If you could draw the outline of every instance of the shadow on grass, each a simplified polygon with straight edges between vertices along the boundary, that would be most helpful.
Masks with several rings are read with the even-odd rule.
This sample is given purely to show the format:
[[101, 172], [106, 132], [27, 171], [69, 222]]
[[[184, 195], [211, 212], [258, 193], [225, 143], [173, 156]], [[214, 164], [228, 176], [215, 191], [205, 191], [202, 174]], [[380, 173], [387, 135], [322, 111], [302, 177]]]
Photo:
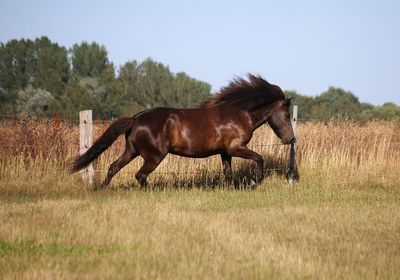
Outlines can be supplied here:
[[[190, 189], [194, 188], [203, 189], [214, 189], [218, 188], [235, 189], [252, 189], [256, 188], [260, 181], [257, 177], [256, 165], [251, 163], [243, 163], [233, 169], [233, 179], [231, 183], [225, 182], [223, 171], [216, 171], [202, 170], [198, 172], [185, 174], [184, 171], [178, 174], [174, 173], [157, 173], [157, 171], [150, 175], [150, 179], [148, 185], [144, 190], [182, 189]], [[287, 168], [287, 164], [286, 160], [281, 158], [276, 159], [268, 158], [264, 162], [264, 180], [267, 180], [270, 176], [286, 177]], [[126, 190], [140, 188], [136, 181], [132, 182], [110, 186], [107, 190]], [[99, 186], [100, 182], [96, 182], [95, 186]]]

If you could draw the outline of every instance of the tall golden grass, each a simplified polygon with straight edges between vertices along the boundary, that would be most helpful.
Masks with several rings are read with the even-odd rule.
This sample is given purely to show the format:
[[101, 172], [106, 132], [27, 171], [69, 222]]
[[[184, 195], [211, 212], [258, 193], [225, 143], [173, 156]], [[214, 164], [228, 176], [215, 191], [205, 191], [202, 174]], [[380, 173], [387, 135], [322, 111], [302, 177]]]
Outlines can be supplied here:
[[[400, 163], [400, 126], [398, 122], [371, 122], [361, 125], [355, 122], [337, 121], [329, 122], [308, 122], [299, 124], [296, 147], [297, 155], [297, 163], [300, 171], [300, 175], [305, 174], [322, 176], [335, 181], [348, 180], [366, 182], [376, 175], [393, 184], [393, 177], [398, 176]], [[59, 176], [70, 177], [66, 166], [67, 161], [79, 153], [79, 126], [66, 122], [55, 124], [50, 121], [41, 121], [23, 120], [21, 121], [8, 121], [0, 123], [0, 174], [2, 178], [10, 180], [22, 177], [32, 180], [45, 176], [47, 171]], [[175, 184], [206, 184], [213, 181], [221, 181], [222, 177], [220, 157], [216, 156], [204, 159], [191, 159], [169, 155], [149, 178], [153, 182], [161, 182]], [[280, 141], [266, 125], [257, 130], [248, 146], [263, 155], [266, 160], [267, 174], [274, 174], [283, 175], [287, 166], [288, 146], [279, 145]], [[97, 180], [102, 180], [109, 166], [123, 152], [125, 138], [121, 136], [94, 164]], [[132, 176], [140, 167], [142, 162], [139, 157], [116, 176], [113, 183], [122, 184], [136, 183]], [[254, 167], [251, 162], [238, 159], [234, 159], [233, 166], [236, 175], [243, 175]], [[96, 123], [93, 128], [96, 139], [107, 127], [108, 123]]]
[[[257, 130], [249, 146], [264, 156], [269, 173], [266, 179], [254, 190], [237, 191], [218, 187], [211, 191], [203, 186], [221, 184], [221, 164], [218, 156], [202, 159], [189, 159], [169, 155], [150, 177], [150, 185], [167, 184], [161, 191], [136, 191], [136, 187], [126, 190], [120, 186], [137, 186], [133, 175], [142, 163], [137, 158], [114, 178], [110, 190], [95, 192], [82, 183], [79, 174], [68, 173], [66, 161], [78, 153], [79, 130], [76, 124], [62, 123], [59, 127], [50, 121], [0, 122], [0, 278], [9, 279], [113, 279], [117, 278], [150, 279], [333, 279], [398, 279], [400, 264], [399, 207], [400, 201], [400, 124], [395, 122], [370, 122], [364, 125], [342, 121], [301, 123], [298, 128], [297, 161], [301, 177], [299, 183], [288, 189], [284, 173], [288, 159], [288, 146], [277, 145], [279, 141], [267, 126]], [[123, 136], [95, 162], [96, 178], [103, 179], [109, 165], [123, 151], [124, 141]], [[235, 159], [233, 163], [236, 178], [250, 176], [255, 166], [251, 162]], [[96, 124], [95, 131], [96, 138], [106, 128], [107, 124]]]

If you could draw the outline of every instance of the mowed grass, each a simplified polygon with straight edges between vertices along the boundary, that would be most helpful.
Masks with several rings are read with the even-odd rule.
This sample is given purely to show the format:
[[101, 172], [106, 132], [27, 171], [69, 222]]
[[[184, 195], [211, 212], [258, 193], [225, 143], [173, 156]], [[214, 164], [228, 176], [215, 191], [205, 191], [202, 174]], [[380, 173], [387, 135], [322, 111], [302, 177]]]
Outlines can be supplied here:
[[271, 178], [275, 186], [260, 187], [256, 190], [240, 191], [221, 189], [208, 190], [194, 189], [167, 189], [160, 191], [107, 191], [70, 197], [25, 199], [21, 201], [6, 199], [0, 204], [0, 217], [2, 224], [0, 231], [0, 269], [2, 278], [125, 278], [146, 279], [151, 278], [172, 279], [203, 278], [224, 279], [264, 279], [269, 277], [284, 278], [397, 278], [400, 272], [400, 195], [398, 191], [383, 189], [353, 189], [348, 186], [323, 190], [301, 183], [289, 189], [281, 180]]
[[[170, 171], [188, 170], [219, 171], [220, 165], [218, 157], [196, 162], [177, 158], [167, 159], [150, 181], [154, 186], [145, 191], [139, 189], [132, 177], [140, 162], [135, 162], [119, 174], [109, 190], [94, 192], [80, 181], [79, 175], [70, 175], [59, 157], [51, 160], [38, 152], [35, 159], [15, 154], [8, 159], [3, 158], [0, 175], [0, 278], [11, 279], [83, 279], [267, 279], [271, 278], [364, 279], [398, 279], [400, 272], [400, 191], [399, 128], [397, 124], [372, 124], [365, 126], [350, 124], [306, 124], [299, 127], [298, 158], [301, 180], [290, 187], [279, 170], [269, 172], [267, 178], [255, 188], [226, 189], [218, 175], [208, 179], [206, 175], [165, 175]], [[275, 164], [284, 169], [287, 155], [284, 147], [262, 150], [272, 168]], [[234, 160], [236, 175], [250, 176], [254, 165]], [[98, 163], [96, 169], [105, 169], [112, 157], [107, 154]], [[256, 144], [272, 142], [269, 135], [262, 137], [256, 135]], [[352, 129], [352, 134], [338, 133], [347, 127]], [[337, 135], [336, 143], [327, 136], [332, 133]], [[97, 176], [103, 178], [105, 171], [97, 171]]]

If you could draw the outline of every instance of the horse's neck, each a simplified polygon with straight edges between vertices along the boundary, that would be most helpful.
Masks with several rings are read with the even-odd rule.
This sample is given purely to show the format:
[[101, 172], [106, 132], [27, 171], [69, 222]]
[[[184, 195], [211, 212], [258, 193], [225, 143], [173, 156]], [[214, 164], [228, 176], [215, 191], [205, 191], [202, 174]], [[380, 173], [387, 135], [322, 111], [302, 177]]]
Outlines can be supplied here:
[[271, 114], [272, 110], [272, 107], [268, 106], [266, 107], [260, 108], [252, 112], [249, 112], [249, 115], [250, 113], [253, 124], [253, 130], [257, 129], [257, 128], [266, 123]]

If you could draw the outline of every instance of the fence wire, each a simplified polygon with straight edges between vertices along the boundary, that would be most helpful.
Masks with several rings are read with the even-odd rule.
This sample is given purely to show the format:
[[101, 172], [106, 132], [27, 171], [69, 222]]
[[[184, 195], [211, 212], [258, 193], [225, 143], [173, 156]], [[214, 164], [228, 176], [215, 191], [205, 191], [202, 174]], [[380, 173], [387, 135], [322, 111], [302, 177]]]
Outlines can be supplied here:
[[[98, 118], [91, 121], [92, 122], [80, 121], [79, 119], [71, 118], [61, 118], [57, 116], [52, 119], [44, 118], [38, 118], [30, 117], [18, 118], [11, 116], [4, 115], [0, 114], [0, 122], [11, 121], [16, 123], [21, 122], [21, 123], [25, 122], [36, 121], [43, 122], [47, 123], [57, 129], [61, 127], [61, 123], [67, 124], [80, 125], [80, 124], [99, 125], [106, 126], [111, 124], [115, 119], [102, 120]], [[163, 171], [156, 171], [151, 174], [163, 176], [168, 175], [181, 175], [196, 176], [203, 175], [207, 177], [212, 176], [220, 176], [224, 174], [223, 170], [216, 171], [216, 170], [209, 171], [185, 172], [169, 171], [171, 172]], [[254, 144], [246, 146], [252, 148], [258, 148], [269, 147], [274, 148], [283, 146], [287, 146], [280, 143], [273, 143], [271, 144]], [[38, 145], [24, 146], [17, 154], [23, 154], [28, 152], [26, 151], [30, 149], [41, 148], [51, 148], [47, 145], [38, 144]], [[282, 166], [277, 168], [270, 168], [264, 169], [264, 174], [275, 171], [281, 171], [285, 169]], [[107, 172], [108, 167], [107, 169], [95, 169], [92, 171], [100, 173]], [[118, 145], [113, 147], [119, 149], [124, 149], [126, 145]], [[0, 149], [3, 150], [10, 150], [10, 147], [1, 146]]]

